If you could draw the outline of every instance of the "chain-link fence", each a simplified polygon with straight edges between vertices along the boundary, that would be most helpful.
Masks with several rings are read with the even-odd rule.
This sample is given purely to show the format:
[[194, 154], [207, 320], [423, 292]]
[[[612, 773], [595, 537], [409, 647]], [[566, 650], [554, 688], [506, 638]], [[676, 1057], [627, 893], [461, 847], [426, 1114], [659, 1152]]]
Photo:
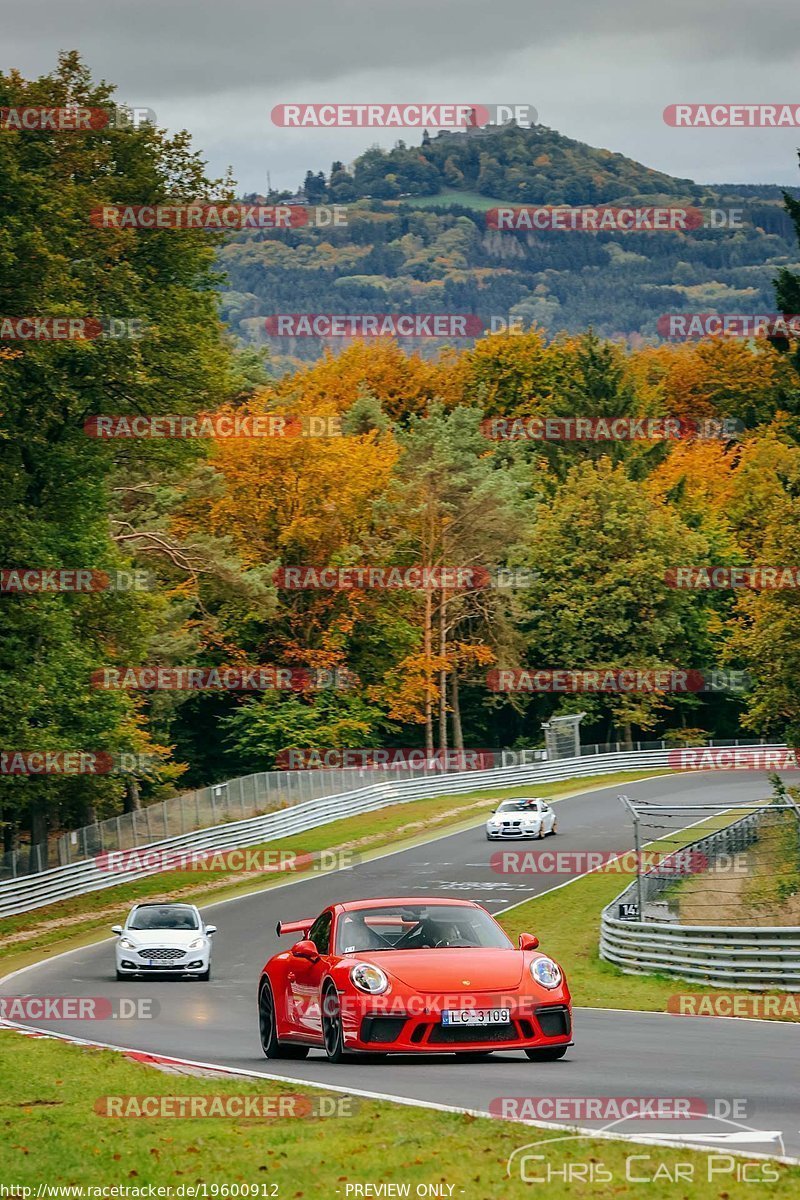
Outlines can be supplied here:
[[[722, 988], [797, 991], [800, 986], [800, 810], [788, 794], [779, 800], [708, 805], [673, 806], [626, 802], [634, 815], [634, 880], [601, 913], [600, 957], [627, 973], [664, 975]], [[686, 823], [691, 814], [701, 814], [692, 833]]]
[[[640, 920], [696, 926], [712, 925], [743, 926], [786, 924], [800, 926], [800, 808], [792, 800], [748, 802], [734, 806], [674, 806], [633, 803], [624, 798], [633, 816], [635, 849], [632, 864], [637, 878], [626, 897], [631, 915]], [[699, 835], [690, 841], [692, 827], [685, 828], [687, 816], [702, 814], [695, 822]]]
[[[328, 795], [334, 795], [387, 780], [413, 779], [463, 771], [456, 758], [448, 764], [422, 767], [408, 765], [385, 767], [261, 772], [187, 792], [133, 812], [121, 814], [66, 833], [41, 845], [24, 845], [0, 857], [0, 879], [16, 878], [89, 858], [98, 853], [111, 850], [128, 850], [170, 837], [266, 813]], [[481, 769], [533, 764], [547, 758], [546, 750], [537, 748], [479, 751]], [[671, 748], [662, 740], [580, 746], [580, 756]], [[708, 742], [713, 747], [766, 744], [750, 739]]]

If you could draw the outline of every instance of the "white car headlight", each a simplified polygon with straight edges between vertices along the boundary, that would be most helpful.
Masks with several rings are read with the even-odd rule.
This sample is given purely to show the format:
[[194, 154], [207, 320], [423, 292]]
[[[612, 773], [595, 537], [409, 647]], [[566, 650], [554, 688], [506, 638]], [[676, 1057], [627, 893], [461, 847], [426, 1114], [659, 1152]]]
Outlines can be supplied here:
[[121, 949], [131, 950], [136, 949], [135, 944], [125, 937], [121, 937], [119, 940], [118, 945]]
[[199, 949], [205, 947], [206, 943], [206, 937], [199, 937], [189, 944], [189, 949]]
[[562, 973], [558, 965], [552, 960], [546, 957], [539, 957], [531, 963], [530, 970], [533, 980], [548, 989], [554, 989], [562, 983]]
[[386, 974], [378, 967], [370, 964], [362, 963], [352, 967], [350, 974], [351, 981], [359, 990], [371, 994], [380, 994], [388, 990], [389, 984]]

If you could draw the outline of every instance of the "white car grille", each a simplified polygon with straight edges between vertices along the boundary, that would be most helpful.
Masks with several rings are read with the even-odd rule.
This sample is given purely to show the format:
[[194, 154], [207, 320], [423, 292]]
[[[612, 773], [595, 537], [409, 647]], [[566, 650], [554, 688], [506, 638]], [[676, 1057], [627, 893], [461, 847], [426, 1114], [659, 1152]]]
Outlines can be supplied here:
[[185, 957], [186, 950], [178, 948], [152, 948], [150, 949], [140, 949], [138, 952], [139, 956], [151, 961], [169, 961]]

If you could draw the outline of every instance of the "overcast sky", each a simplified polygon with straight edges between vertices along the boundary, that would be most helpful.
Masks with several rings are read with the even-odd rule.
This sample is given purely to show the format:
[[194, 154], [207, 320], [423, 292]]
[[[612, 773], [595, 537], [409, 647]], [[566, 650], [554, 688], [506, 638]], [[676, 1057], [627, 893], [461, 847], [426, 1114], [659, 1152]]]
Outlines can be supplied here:
[[216, 175], [230, 166], [243, 191], [265, 191], [267, 170], [275, 187], [295, 188], [308, 168], [328, 171], [334, 158], [349, 162], [370, 143], [419, 142], [420, 131], [279, 129], [270, 123], [274, 104], [292, 102], [397, 102], [526, 103], [535, 106], [542, 123], [576, 139], [625, 154], [657, 169], [703, 182], [767, 182], [800, 185], [797, 154], [800, 130], [680, 130], [664, 125], [663, 107], [676, 102], [771, 102], [800, 104], [800, 3], [796, 0], [667, 0], [558, 0], [401, 0], [110, 0], [0, 0], [3, 32], [0, 61], [30, 77], [51, 71], [59, 49], [79, 49], [95, 75], [117, 83], [121, 100], [156, 110], [159, 124], [172, 131], [186, 127]]

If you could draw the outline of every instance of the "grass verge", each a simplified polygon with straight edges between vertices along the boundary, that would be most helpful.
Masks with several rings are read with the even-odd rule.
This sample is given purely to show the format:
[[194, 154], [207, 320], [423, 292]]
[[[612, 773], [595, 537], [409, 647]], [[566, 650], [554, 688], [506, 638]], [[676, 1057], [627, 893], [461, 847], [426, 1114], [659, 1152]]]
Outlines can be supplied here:
[[[133, 904], [140, 900], [181, 899], [201, 904], [246, 894], [286, 882], [286, 873], [258, 874], [223, 871], [168, 871], [0, 920], [0, 976], [55, 953], [93, 942]], [[479, 822], [498, 801], [511, 796], [530, 794], [531, 784], [520, 787], [438, 797], [401, 804], [322, 825], [311, 831], [249, 848], [254, 851], [291, 851], [302, 854], [325, 850], [347, 850], [367, 858], [390, 846], [398, 851], [443, 832], [454, 832]], [[538, 785], [536, 793], [553, 798], [666, 773], [653, 771], [605, 775]]]
[[[0, 1031], [0, 1181], [22, 1200], [36, 1196], [39, 1185], [132, 1188], [128, 1195], [147, 1195], [148, 1184], [173, 1189], [167, 1196], [231, 1197], [237, 1184], [258, 1187], [247, 1195], [316, 1200], [345, 1200], [354, 1185], [390, 1183], [410, 1189], [393, 1194], [463, 1197], [467, 1200], [510, 1200], [531, 1195], [531, 1185], [505, 1173], [508, 1158], [516, 1149], [559, 1134], [512, 1123], [348, 1097], [352, 1115], [311, 1118], [239, 1119], [228, 1117], [106, 1117], [96, 1111], [106, 1097], [273, 1097], [337, 1095], [266, 1080], [215, 1080], [166, 1075], [128, 1060], [118, 1054]], [[557, 1172], [546, 1189], [549, 1197], [642, 1195], [650, 1200], [677, 1200], [689, 1194], [686, 1184], [674, 1182], [679, 1163], [692, 1171], [691, 1196], [706, 1200], [753, 1196], [753, 1183], [736, 1183], [736, 1160], [716, 1154], [717, 1173], [709, 1180], [709, 1155], [696, 1151], [579, 1137], [531, 1149], [547, 1158], [528, 1167], [541, 1177], [548, 1169]], [[800, 1192], [800, 1167], [760, 1162], [750, 1170], [769, 1173], [769, 1194], [782, 1200]], [[592, 1183], [576, 1186], [564, 1178], [565, 1168], [591, 1174]], [[543, 1068], [520, 1063], [520, 1074], [542, 1086]], [[653, 1181], [639, 1184], [626, 1183], [626, 1168]], [[627, 1164], [629, 1155], [648, 1156]]]

